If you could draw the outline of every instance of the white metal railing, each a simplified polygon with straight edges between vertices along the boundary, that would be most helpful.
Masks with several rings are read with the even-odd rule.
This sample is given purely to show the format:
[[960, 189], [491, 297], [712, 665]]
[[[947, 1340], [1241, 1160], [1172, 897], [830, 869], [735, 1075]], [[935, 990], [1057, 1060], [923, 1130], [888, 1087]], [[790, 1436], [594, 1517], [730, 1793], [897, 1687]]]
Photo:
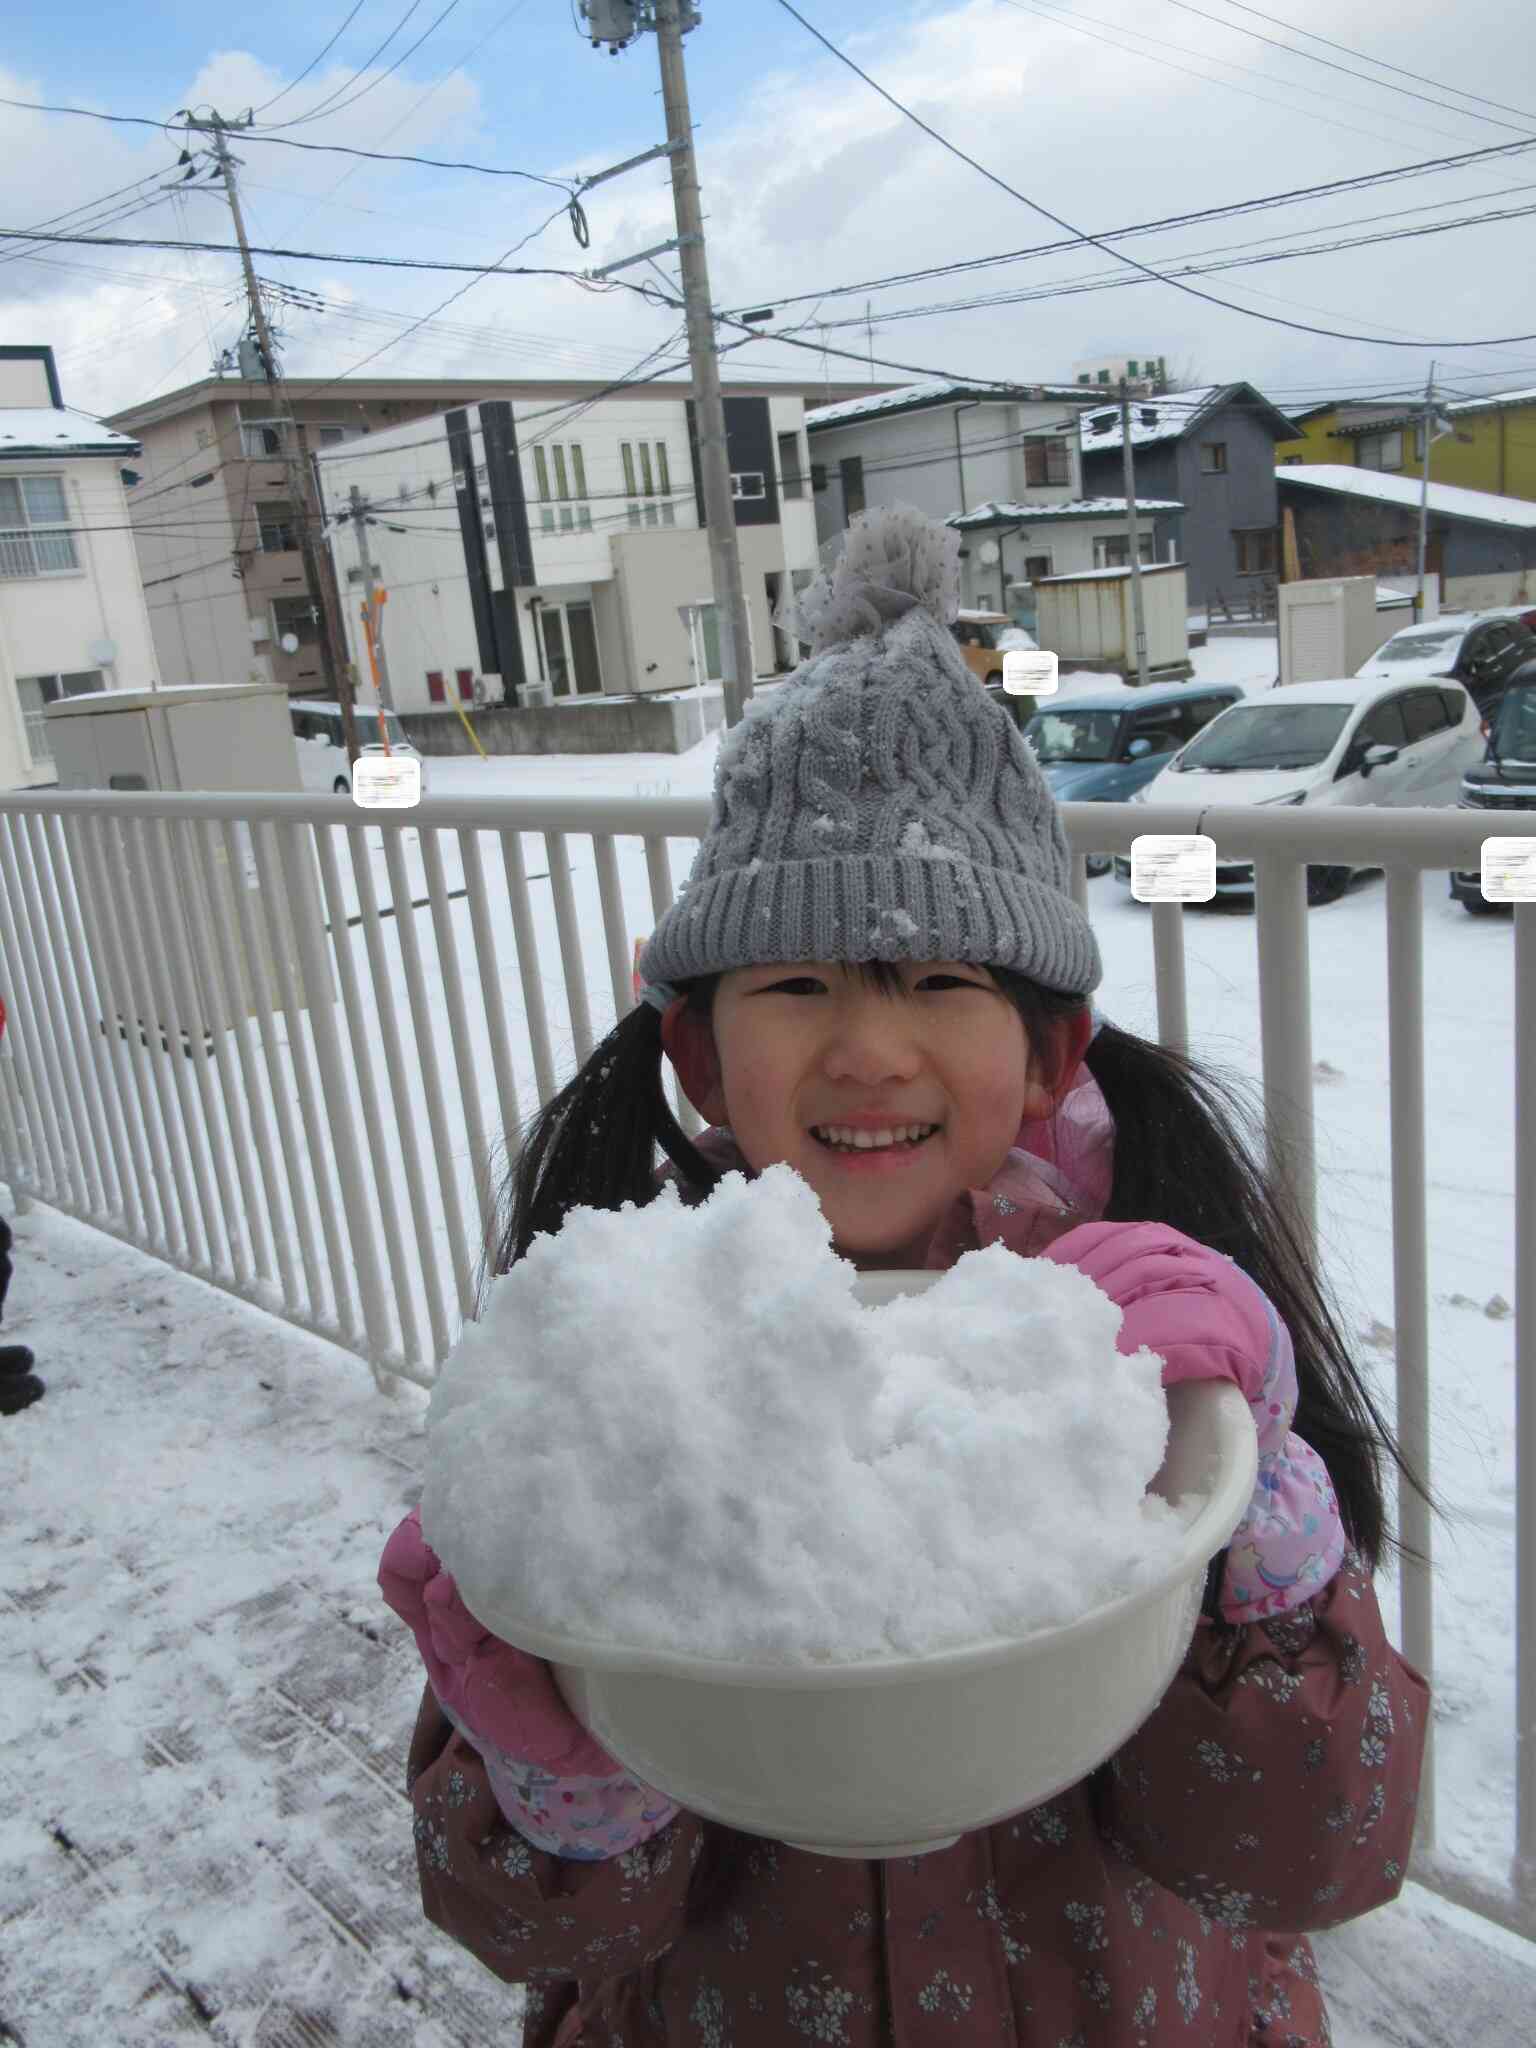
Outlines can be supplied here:
[[[494, 1136], [515, 1156], [520, 1124], [593, 1049], [593, 969], [619, 1018], [632, 1007], [631, 945], [674, 900], [669, 841], [695, 842], [709, 821], [709, 798], [430, 798], [412, 812], [363, 814], [335, 796], [0, 792], [0, 987], [12, 1016], [0, 1058], [0, 1174], [23, 1208], [34, 1197], [367, 1359], [384, 1393], [402, 1376], [428, 1387], [458, 1333], [444, 1289], [466, 1319], [495, 1198]], [[1059, 808], [1074, 854], [1073, 894], [1087, 911], [1086, 853], [1127, 852], [1139, 833], [1210, 833], [1227, 859], [1254, 859], [1265, 1143], [1308, 1234], [1316, 1228], [1306, 864], [1379, 865], [1387, 872], [1390, 1104], [1398, 1431], [1411, 1463], [1430, 1476], [1423, 1028], [1422, 875], [1478, 866], [1482, 838], [1520, 835], [1528, 819], [1466, 812], [1066, 804]], [[1516, 1859], [1506, 1888], [1436, 1850], [1433, 1742], [1426, 1767], [1413, 1876], [1525, 1937], [1536, 1938], [1536, 905], [1515, 907], [1512, 992], [1515, 1053], [1516, 1632]], [[1428, 1676], [1433, 1670], [1432, 1526], [1420, 1501], [1404, 1493], [1397, 1525], [1425, 1562], [1404, 1561], [1400, 1587], [1403, 1654]], [[1189, 1040], [1181, 905], [1150, 908], [1160, 1040], [1183, 1049]], [[405, 835], [418, 835], [426, 897], [411, 898]], [[505, 895], [493, 901], [482, 837], [499, 851]], [[348, 913], [336, 835], [344, 832], [356, 909]], [[529, 874], [523, 836], [541, 838], [546, 870]], [[453, 843], [463, 884], [450, 893], [443, 853]], [[384, 860], [391, 902], [379, 907], [374, 859]], [[554, 946], [562, 964], [557, 987], [540, 964]], [[678, 1094], [685, 1129], [699, 1121]], [[509, 945], [518, 983], [503, 978]]]

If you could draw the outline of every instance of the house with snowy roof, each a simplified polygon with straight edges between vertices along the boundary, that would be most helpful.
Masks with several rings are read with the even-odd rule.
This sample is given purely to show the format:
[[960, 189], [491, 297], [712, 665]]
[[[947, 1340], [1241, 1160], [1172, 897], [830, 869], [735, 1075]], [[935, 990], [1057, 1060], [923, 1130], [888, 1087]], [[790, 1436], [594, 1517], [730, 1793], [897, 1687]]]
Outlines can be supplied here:
[[0, 345], [0, 789], [52, 786], [58, 779], [46, 732], [45, 707], [59, 698], [115, 688], [144, 689], [157, 680], [153, 642], [125, 498], [124, 466], [140, 454], [137, 441], [64, 404], [52, 350], [44, 345]]
[[[1422, 479], [1347, 465], [1310, 463], [1277, 467], [1281, 511], [1293, 524], [1301, 578], [1322, 578], [1372, 574], [1403, 577], [1416, 574]], [[1536, 501], [1430, 482], [1427, 502], [1426, 571], [1439, 577], [1442, 609], [1477, 609], [1536, 599]]]
[[[1235, 382], [1132, 400], [1131, 437], [1136, 497], [1177, 501], [1183, 505], [1182, 544], [1191, 603], [1202, 608], [1246, 600], [1276, 582], [1279, 564], [1276, 444], [1297, 438], [1297, 424], [1248, 383]], [[1086, 492], [1124, 493], [1121, 407], [1102, 395], [1080, 417], [1080, 457]]]
[[[962, 533], [962, 604], [1009, 613], [1022, 626], [1033, 627], [1033, 584], [1051, 575], [1124, 565], [1129, 561], [1128, 519], [1120, 486], [1085, 492], [1078, 431], [1079, 412], [1098, 403], [1090, 389], [1069, 383], [1013, 384], [934, 380], [814, 408], [805, 414], [819, 545], [826, 545], [862, 510], [897, 501], [912, 504], [932, 518], [952, 522]], [[1143, 508], [1141, 547], [1144, 561], [1174, 559], [1179, 505], [1161, 500]]]
[[[1430, 482], [1536, 501], [1536, 387], [1522, 387], [1468, 399], [1440, 402], [1436, 409], [1452, 432], [1437, 431], [1430, 450]], [[1421, 477], [1424, 457], [1424, 402], [1422, 396], [1408, 393], [1386, 400], [1328, 401], [1292, 414], [1301, 431], [1297, 440], [1277, 445], [1276, 460], [1287, 466], [1318, 463], [1353, 466], [1390, 475]]]

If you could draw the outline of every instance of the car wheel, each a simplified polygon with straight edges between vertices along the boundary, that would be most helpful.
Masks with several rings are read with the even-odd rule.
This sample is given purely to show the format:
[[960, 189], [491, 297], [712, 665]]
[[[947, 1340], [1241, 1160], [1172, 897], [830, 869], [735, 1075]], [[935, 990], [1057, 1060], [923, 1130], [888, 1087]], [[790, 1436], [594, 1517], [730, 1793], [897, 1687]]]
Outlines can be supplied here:
[[1470, 914], [1477, 916], [1497, 915], [1506, 906], [1490, 902], [1480, 896], [1463, 896], [1459, 899], [1464, 909]]
[[1347, 866], [1309, 866], [1307, 873], [1307, 902], [1314, 906], [1327, 904], [1340, 898], [1346, 892], [1351, 871]]
[[345, 777], [338, 776], [333, 783], [333, 793], [345, 795], [350, 794], [350, 785]]
[[1098, 878], [1110, 872], [1113, 864], [1111, 856], [1095, 856], [1089, 855], [1086, 859], [1086, 873], [1089, 878]]

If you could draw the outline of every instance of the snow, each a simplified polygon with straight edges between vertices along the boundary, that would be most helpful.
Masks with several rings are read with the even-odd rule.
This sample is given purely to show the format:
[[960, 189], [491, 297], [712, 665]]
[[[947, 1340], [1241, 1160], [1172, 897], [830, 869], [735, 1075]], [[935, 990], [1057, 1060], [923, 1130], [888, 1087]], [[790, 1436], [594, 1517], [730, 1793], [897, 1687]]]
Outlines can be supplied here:
[[1080, 402], [1084, 393], [1073, 385], [1031, 385], [994, 386], [958, 380], [930, 380], [808, 410], [804, 418], [808, 431], [837, 426], [882, 414], [971, 399], [1011, 404], [1033, 399], [1037, 402], [1069, 397]]
[[1523, 404], [1536, 403], [1536, 386], [1509, 391], [1487, 394], [1481, 397], [1446, 403], [1440, 409], [1452, 416], [1468, 415]]
[[[1123, 496], [1090, 498], [1055, 502], [1010, 502], [988, 501], [966, 512], [949, 516], [945, 523], [960, 530], [971, 530], [982, 525], [1023, 522], [1032, 524], [1047, 520], [1126, 516], [1127, 501]], [[1183, 502], [1137, 498], [1137, 512], [1175, 512], [1184, 510]]]
[[[1282, 464], [1276, 467], [1280, 484], [1301, 485], [1417, 511], [1421, 501], [1422, 480], [1334, 464]], [[1499, 526], [1536, 529], [1536, 502], [1432, 482], [1428, 490], [1429, 509], [1436, 514]]]
[[36, 453], [102, 453], [128, 456], [138, 454], [141, 443], [104, 425], [101, 421], [71, 408], [35, 407], [0, 407], [0, 457]]
[[421, 1530], [453, 1576], [480, 1596], [476, 1617], [513, 1642], [520, 1624], [609, 1646], [787, 1667], [924, 1656], [1063, 1626], [1155, 1579], [1176, 1561], [1186, 1520], [1147, 1489], [1167, 1448], [1168, 1415], [1157, 1355], [1116, 1351], [1122, 1311], [1080, 1272], [994, 1246], [965, 1255], [923, 1295], [865, 1308], [853, 1298], [856, 1266], [838, 1255], [814, 1189], [786, 1164], [753, 1181], [732, 1172], [703, 1205], [686, 1207], [673, 1187], [644, 1209], [576, 1210], [493, 1287], [484, 1316], [444, 1364], [429, 1414]]
[[[5, 1188], [0, 1205], [18, 1234], [3, 1336], [35, 1347], [47, 1398], [0, 1425], [5, 1477], [6, 1718], [0, 1729], [0, 1876], [8, 1900], [0, 2016], [34, 2048], [160, 2048], [189, 2035], [231, 2048], [323, 2039], [334, 2048], [478, 2048], [515, 2039], [523, 1999], [422, 1919], [404, 1782], [406, 1749], [424, 1684], [418, 1654], [374, 1584], [384, 1539], [420, 1496], [427, 1394], [409, 1384], [385, 1401], [359, 1358], [40, 1203], [23, 1217]], [[1442, 1847], [1499, 1886], [1513, 1856], [1515, 1484], [1513, 1191], [1512, 922], [1468, 917], [1433, 874], [1423, 886], [1430, 1401], [1435, 1487], [1451, 1515], [1436, 1527], [1436, 1746]], [[1385, 883], [1371, 876], [1309, 919], [1320, 1246], [1346, 1338], [1390, 1419], [1394, 1368]], [[1315, 1940], [1339, 2048], [1518, 2048], [1536, 2005], [1536, 1949], [1410, 1884], [1400, 1902]], [[1259, 1086], [1257, 952], [1251, 911], [1225, 903], [1184, 912], [1191, 1050]], [[439, 759], [436, 792], [709, 793], [719, 734], [684, 755]], [[1105, 969], [1098, 1006], [1132, 1031], [1157, 1033], [1151, 938], [1146, 912], [1107, 877], [1089, 888]], [[1231, 635], [1192, 652], [1199, 676], [1265, 687], [1275, 674], [1275, 641]], [[596, 1030], [607, 1028], [609, 971], [595, 872], [571, 840]], [[630, 930], [650, 930], [649, 878], [639, 842], [616, 842]], [[517, 979], [509, 964], [504, 983], [523, 1113], [531, 1065]], [[560, 959], [548, 883], [531, 880], [541, 960]], [[408, 834], [403, 852], [412, 896], [427, 895], [420, 847]], [[564, 1008], [551, 992], [551, 1022], [564, 1072], [572, 1059]], [[500, 960], [513, 962], [510, 916], [494, 914]], [[452, 834], [443, 848], [446, 887], [463, 884]], [[1397, 1583], [1383, 1575], [1382, 1609], [1397, 1632]], [[466, 904], [449, 906], [460, 948], [472, 940]], [[538, 835], [524, 835], [530, 877], [546, 865]], [[475, 1028], [466, 1055], [489, 1071], [484, 1028]], [[186, 1984], [217, 2012], [196, 2022]]]
[[[1226, 387], [1215, 384], [1157, 398], [1134, 398], [1130, 404], [1132, 448], [1179, 438], [1193, 426], [1201, 413], [1208, 409]], [[1085, 455], [1123, 447], [1122, 425], [1118, 399], [1105, 406], [1084, 412], [1079, 421], [1080, 446]]]

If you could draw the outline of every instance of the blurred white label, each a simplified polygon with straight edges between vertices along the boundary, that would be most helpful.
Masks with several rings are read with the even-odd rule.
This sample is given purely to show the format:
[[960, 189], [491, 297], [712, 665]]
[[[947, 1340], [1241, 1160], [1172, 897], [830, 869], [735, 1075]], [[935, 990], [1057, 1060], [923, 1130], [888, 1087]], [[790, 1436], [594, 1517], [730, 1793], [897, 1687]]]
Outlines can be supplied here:
[[419, 756], [365, 752], [360, 754], [354, 766], [353, 793], [356, 803], [367, 808], [409, 808], [419, 804], [421, 796], [421, 762]]
[[1216, 849], [1214, 840], [1204, 835], [1146, 835], [1133, 839], [1131, 851], [1131, 886], [1134, 899], [1148, 903], [1207, 901], [1214, 897], [1216, 889]]
[[1536, 837], [1490, 838], [1483, 841], [1481, 849], [1481, 892], [1485, 900], [1491, 902], [1536, 902]]
[[1054, 694], [1058, 687], [1058, 655], [1054, 652], [1043, 650], [1008, 650], [1003, 653], [1003, 685], [1006, 693], [1020, 695]]

